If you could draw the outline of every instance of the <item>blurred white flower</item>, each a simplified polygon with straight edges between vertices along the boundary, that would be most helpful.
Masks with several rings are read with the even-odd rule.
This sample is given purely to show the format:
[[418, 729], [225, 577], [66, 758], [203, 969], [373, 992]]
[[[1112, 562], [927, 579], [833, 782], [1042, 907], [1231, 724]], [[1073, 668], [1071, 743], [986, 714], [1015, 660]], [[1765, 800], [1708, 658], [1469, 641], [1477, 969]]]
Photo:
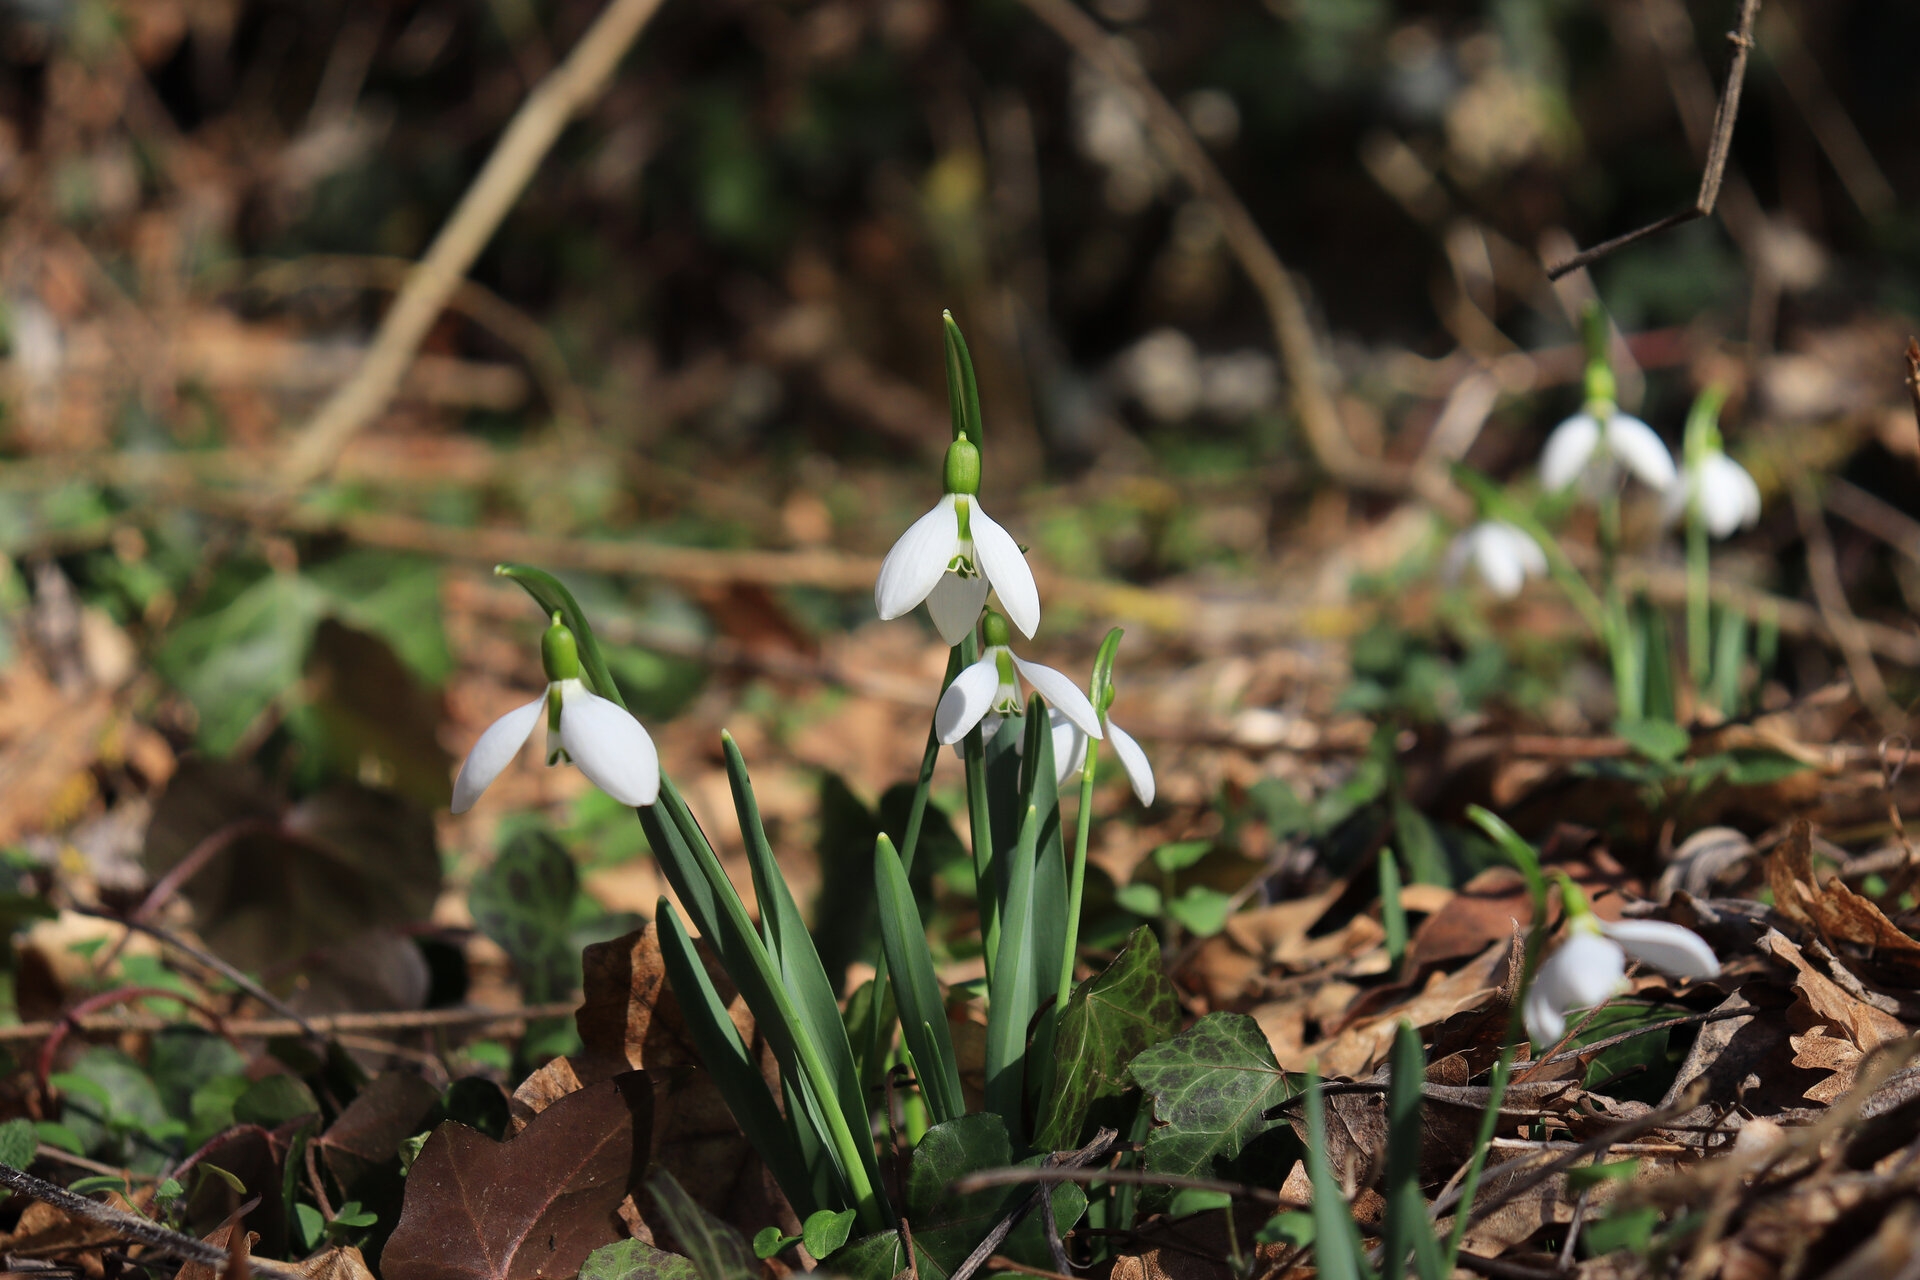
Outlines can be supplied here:
[[556, 618], [543, 639], [543, 656], [551, 683], [537, 699], [500, 717], [478, 738], [455, 779], [451, 809], [456, 815], [467, 811], [525, 744], [545, 711], [548, 719], [548, 765], [570, 759], [592, 783], [625, 806], [646, 806], [656, 802], [660, 778], [657, 751], [643, 726], [623, 707], [586, 689], [580, 678], [573, 636]]
[[985, 724], [985, 736], [991, 737], [1001, 718], [1022, 712], [1018, 678], [1022, 678], [1077, 728], [1094, 738], [1102, 737], [1099, 719], [1086, 695], [1063, 672], [1016, 657], [1008, 646], [1007, 622], [998, 613], [987, 611], [981, 631], [985, 645], [979, 661], [959, 672], [942, 697], [935, 711], [935, 729], [941, 743], [952, 746], [977, 725]]
[[1014, 624], [1030, 639], [1038, 627], [1040, 607], [1034, 578], [1017, 541], [978, 506], [979, 452], [963, 435], [949, 447], [944, 479], [946, 492], [936, 506], [908, 528], [885, 557], [875, 587], [875, 605], [881, 620], [893, 620], [925, 601], [938, 631], [949, 646], [959, 643], [978, 619], [991, 586]]
[[1570, 937], [1539, 967], [1525, 999], [1524, 1012], [1528, 1035], [1537, 1047], [1553, 1046], [1565, 1035], [1567, 1012], [1599, 1006], [1617, 994], [1625, 984], [1625, 963], [1628, 956], [1679, 979], [1716, 977], [1720, 964], [1703, 939], [1680, 925], [1656, 921], [1602, 921], [1582, 904], [1569, 923]]
[[[1136, 796], [1142, 805], [1149, 806], [1153, 803], [1156, 786], [1151, 764], [1136, 740], [1108, 717], [1105, 722], [1106, 740], [1112, 745]], [[1082, 728], [1057, 707], [1049, 710], [1055, 760], [1057, 784], [1062, 784], [1082, 771], [1085, 765], [1089, 739]]]
[[1484, 520], [1457, 535], [1450, 546], [1445, 560], [1444, 571], [1448, 580], [1455, 580], [1470, 563], [1491, 591], [1502, 598], [1512, 598], [1519, 593], [1528, 577], [1546, 575], [1549, 566], [1544, 551], [1530, 535], [1515, 525], [1500, 520]]
[[1669, 523], [1683, 518], [1690, 504], [1697, 503], [1709, 533], [1716, 538], [1726, 538], [1741, 529], [1757, 522], [1761, 513], [1762, 501], [1758, 486], [1746, 469], [1719, 449], [1711, 449], [1684, 467], [1679, 477], [1666, 490], [1663, 509]]
[[1200, 357], [1190, 337], [1175, 328], [1159, 328], [1145, 335], [1119, 356], [1120, 379], [1149, 415], [1162, 423], [1180, 423], [1192, 417], [1200, 406], [1206, 389]]
[[1650, 488], [1663, 492], [1676, 481], [1676, 469], [1671, 455], [1657, 433], [1643, 421], [1606, 405], [1604, 418], [1591, 407], [1564, 420], [1550, 435], [1541, 455], [1540, 472], [1543, 487], [1556, 493], [1578, 480], [1587, 496], [1600, 496], [1616, 485], [1622, 466]]

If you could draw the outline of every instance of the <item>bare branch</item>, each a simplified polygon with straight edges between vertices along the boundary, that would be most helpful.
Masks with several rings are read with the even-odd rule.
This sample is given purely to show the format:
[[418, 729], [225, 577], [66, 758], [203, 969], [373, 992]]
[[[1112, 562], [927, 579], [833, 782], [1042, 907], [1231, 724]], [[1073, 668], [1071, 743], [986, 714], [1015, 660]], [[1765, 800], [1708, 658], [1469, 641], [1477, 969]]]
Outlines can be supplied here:
[[1738, 25], [1727, 37], [1735, 48], [1725, 86], [1717, 108], [1698, 192], [1692, 206], [1631, 232], [1603, 242], [1549, 268], [1547, 274], [1553, 281], [1595, 262], [1622, 247], [1712, 213], [1717, 202], [1724, 175], [1753, 41], [1753, 29], [1761, 0], [1743, 0]]

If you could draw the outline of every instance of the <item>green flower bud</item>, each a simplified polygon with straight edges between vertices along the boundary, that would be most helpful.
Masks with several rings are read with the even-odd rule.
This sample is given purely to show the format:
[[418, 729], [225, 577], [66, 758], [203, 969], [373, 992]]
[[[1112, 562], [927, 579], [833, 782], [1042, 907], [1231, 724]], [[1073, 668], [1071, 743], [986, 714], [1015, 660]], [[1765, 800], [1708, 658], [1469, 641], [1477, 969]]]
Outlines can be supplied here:
[[581, 670], [575, 637], [561, 620], [560, 613], [552, 614], [551, 626], [543, 633], [541, 644], [543, 664], [549, 681], [579, 679]]
[[943, 474], [944, 492], [951, 494], [978, 495], [981, 469], [979, 450], [963, 433], [951, 443], [945, 457]]
[[994, 610], [987, 610], [983, 612], [982, 625], [982, 636], [984, 645], [988, 647], [1003, 647], [1010, 644], [1010, 628], [1006, 618]]

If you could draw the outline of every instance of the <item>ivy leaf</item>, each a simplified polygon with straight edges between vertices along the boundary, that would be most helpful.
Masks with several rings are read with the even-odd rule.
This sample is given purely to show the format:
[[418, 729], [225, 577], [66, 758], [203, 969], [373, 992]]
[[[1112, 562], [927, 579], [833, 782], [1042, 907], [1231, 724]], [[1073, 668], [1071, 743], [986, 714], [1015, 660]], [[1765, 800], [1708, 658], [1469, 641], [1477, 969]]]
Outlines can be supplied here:
[[[910, 1159], [905, 1213], [911, 1226], [916, 1264], [921, 1280], [944, 1280], [1002, 1218], [1033, 1190], [1030, 1186], [990, 1187], [961, 1197], [950, 1192], [951, 1183], [972, 1172], [1015, 1165], [1014, 1152], [1002, 1117], [983, 1111], [930, 1128]], [[889, 1280], [908, 1267], [899, 1233], [887, 1230], [855, 1241], [826, 1260], [826, 1269], [854, 1280]], [[998, 1252], [1015, 1261], [1044, 1267], [1050, 1260], [1039, 1212], [1031, 1214], [1005, 1238]], [[1061, 1232], [1071, 1229], [1085, 1209], [1086, 1199], [1083, 1189], [1068, 1183], [1053, 1191], [1054, 1212]], [[1022, 1168], [1036, 1166], [1042, 1157], [1035, 1156], [1019, 1161]]]
[[579, 884], [576, 867], [566, 849], [544, 830], [528, 829], [510, 839], [493, 862], [476, 877], [469, 894], [469, 906], [478, 928], [508, 953], [526, 999], [532, 1004], [562, 1000], [579, 985], [581, 966], [578, 950], [572, 945], [570, 926]]
[[1142, 1153], [1148, 1172], [1195, 1177], [1212, 1176], [1214, 1160], [1235, 1158], [1251, 1139], [1275, 1126], [1265, 1115], [1294, 1092], [1254, 1018], [1243, 1014], [1216, 1013], [1206, 1016], [1187, 1031], [1138, 1055], [1129, 1070], [1151, 1100], [1158, 1126], [1149, 1133]]
[[1092, 1107], [1133, 1087], [1126, 1067], [1143, 1051], [1165, 1040], [1179, 1025], [1177, 994], [1164, 972], [1158, 940], [1150, 928], [1138, 927], [1106, 969], [1076, 986], [1057, 1025], [1053, 1046], [1056, 1084], [1037, 1131], [1035, 1145], [1048, 1152], [1076, 1146]]
[[579, 1280], [699, 1280], [699, 1274], [692, 1261], [637, 1239], [627, 1239], [601, 1247], [589, 1256], [579, 1273]]

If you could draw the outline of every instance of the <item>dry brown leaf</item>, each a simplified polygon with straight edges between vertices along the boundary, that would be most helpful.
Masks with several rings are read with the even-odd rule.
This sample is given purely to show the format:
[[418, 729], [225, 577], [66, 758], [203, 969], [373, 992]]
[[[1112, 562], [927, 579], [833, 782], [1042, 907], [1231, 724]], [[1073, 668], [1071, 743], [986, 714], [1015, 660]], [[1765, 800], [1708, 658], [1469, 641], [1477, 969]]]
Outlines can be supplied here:
[[[204, 1243], [220, 1249], [231, 1257], [246, 1258], [260, 1239], [259, 1233], [247, 1232], [236, 1241], [235, 1234], [238, 1225], [231, 1223], [218, 1227], [204, 1237]], [[213, 1267], [203, 1262], [188, 1262], [180, 1268], [175, 1280], [218, 1280]]]
[[1816, 1020], [1831, 1024], [1860, 1050], [1865, 1051], [1906, 1036], [1908, 1030], [1899, 1019], [1861, 1000], [1815, 969], [1796, 945], [1775, 930], [1761, 939], [1760, 948], [1797, 970], [1792, 986], [1797, 996], [1795, 1008], [1811, 1012], [1794, 1020], [1795, 1026], [1808, 1027]]
[[1829, 1105], [1843, 1095], [1853, 1085], [1862, 1051], [1848, 1040], [1828, 1033], [1828, 1029], [1823, 1023], [1802, 1034], [1790, 1036], [1789, 1041], [1795, 1052], [1793, 1066], [1827, 1073], [1823, 1079], [1803, 1092], [1807, 1100], [1820, 1105]]
[[349, 1246], [336, 1246], [292, 1266], [310, 1280], [374, 1280], [360, 1249]]
[[[583, 956], [583, 1003], [575, 1016], [584, 1054], [550, 1063], [515, 1092], [517, 1106], [537, 1111], [541, 1103], [628, 1066], [646, 1069], [655, 1087], [653, 1161], [671, 1172], [699, 1205], [724, 1220], [755, 1228], [790, 1214], [701, 1062], [666, 977], [654, 924], [642, 930], [586, 949]], [[746, 1044], [756, 1045], [753, 1019], [710, 951], [700, 949], [709, 976]], [[777, 1088], [777, 1076], [769, 1054], [760, 1055], [770, 1088]]]
[[1509, 938], [1503, 933], [1496, 945], [1486, 947], [1475, 960], [1451, 974], [1435, 973], [1421, 993], [1401, 1005], [1342, 1028], [1332, 1039], [1314, 1049], [1324, 1073], [1330, 1077], [1359, 1078], [1368, 1072], [1391, 1043], [1399, 1020], [1406, 1019], [1420, 1029], [1479, 1005], [1499, 992], [1494, 973], [1505, 964]]
[[1875, 968], [1894, 970], [1911, 984], [1920, 983], [1920, 943], [1893, 923], [1875, 903], [1850, 889], [1836, 875], [1829, 875], [1823, 885], [1817, 880], [1811, 864], [1811, 827], [1805, 820], [1796, 820], [1789, 834], [1767, 859], [1768, 882], [1777, 912], [1824, 935], [1830, 941], [1867, 949]]

